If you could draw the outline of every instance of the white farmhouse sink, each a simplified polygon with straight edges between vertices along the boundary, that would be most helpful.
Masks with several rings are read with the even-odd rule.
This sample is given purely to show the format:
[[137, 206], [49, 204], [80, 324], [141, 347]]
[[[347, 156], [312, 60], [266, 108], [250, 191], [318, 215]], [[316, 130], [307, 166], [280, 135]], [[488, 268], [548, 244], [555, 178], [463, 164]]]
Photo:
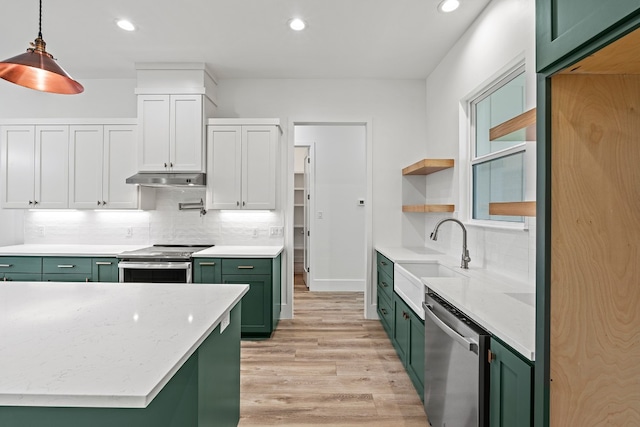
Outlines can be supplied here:
[[399, 296], [410, 306], [410, 308], [424, 320], [424, 312], [422, 306], [422, 302], [424, 301], [425, 291], [424, 285], [420, 279], [422, 277], [447, 277], [451, 278], [460, 277], [465, 277], [465, 275], [450, 268], [444, 266], [436, 262], [430, 262], [426, 263], [394, 263], [394, 289]]

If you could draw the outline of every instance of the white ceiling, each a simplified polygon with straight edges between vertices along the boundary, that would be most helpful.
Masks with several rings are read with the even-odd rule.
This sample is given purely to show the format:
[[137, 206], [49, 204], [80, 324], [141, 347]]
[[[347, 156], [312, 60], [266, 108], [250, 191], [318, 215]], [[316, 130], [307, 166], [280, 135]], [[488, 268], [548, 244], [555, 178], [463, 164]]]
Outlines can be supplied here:
[[[437, 12], [438, 0], [102, 0], [43, 0], [43, 36], [48, 49], [74, 78], [135, 78], [134, 62], [206, 62], [219, 78], [425, 78], [490, 0], [462, 0], [459, 10], [447, 15]], [[0, 60], [22, 53], [36, 37], [38, 26], [38, 0], [4, 1], [0, 23]], [[287, 20], [298, 15], [307, 21], [309, 28], [297, 34], [288, 28]], [[115, 18], [127, 17], [139, 27], [133, 34], [122, 31], [115, 24]]]

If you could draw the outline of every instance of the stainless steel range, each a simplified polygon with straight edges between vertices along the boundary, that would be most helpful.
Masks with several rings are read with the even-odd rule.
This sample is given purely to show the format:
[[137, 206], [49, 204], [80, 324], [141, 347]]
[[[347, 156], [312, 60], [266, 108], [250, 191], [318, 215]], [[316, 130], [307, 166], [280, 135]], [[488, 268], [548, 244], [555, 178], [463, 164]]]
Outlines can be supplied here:
[[167, 283], [192, 283], [192, 253], [199, 251], [215, 245], [153, 245], [153, 246], [133, 251], [126, 251], [118, 255], [119, 282]]

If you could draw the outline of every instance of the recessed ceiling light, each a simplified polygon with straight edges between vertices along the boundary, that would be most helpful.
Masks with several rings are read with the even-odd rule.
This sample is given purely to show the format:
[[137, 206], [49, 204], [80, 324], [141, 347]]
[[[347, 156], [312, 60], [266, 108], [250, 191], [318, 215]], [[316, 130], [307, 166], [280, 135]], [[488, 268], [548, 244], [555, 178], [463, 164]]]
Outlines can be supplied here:
[[133, 23], [125, 19], [121, 19], [116, 21], [116, 24], [122, 29], [126, 31], [135, 31], [136, 28]]
[[301, 31], [305, 29], [306, 27], [306, 22], [303, 20], [299, 18], [294, 18], [289, 21], [289, 26], [292, 30], [297, 31]]
[[446, 13], [451, 12], [455, 10], [459, 7], [460, 3], [459, 0], [443, 0], [438, 6], [438, 11]]

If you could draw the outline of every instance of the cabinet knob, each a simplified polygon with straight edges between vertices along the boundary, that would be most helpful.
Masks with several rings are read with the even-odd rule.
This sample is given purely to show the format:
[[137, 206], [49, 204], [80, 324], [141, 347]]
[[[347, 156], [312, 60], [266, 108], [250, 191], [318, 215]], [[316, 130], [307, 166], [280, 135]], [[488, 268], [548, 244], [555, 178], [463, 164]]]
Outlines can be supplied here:
[[99, 201], [97, 201], [97, 205], [100, 206], [101, 204], [101, 202]]
[[30, 199], [28, 202], [29, 205], [32, 205], [33, 203]]
[[37, 206], [39, 202], [38, 201], [34, 201], [33, 205], [34, 203], [34, 207], [36, 204]]
[[384, 261], [382, 261], [379, 263], [383, 266], [386, 266], [388, 264]]
[[171, 161], [169, 164], [171, 168], [173, 168], [173, 164]]
[[167, 163], [165, 161], [164, 165], [165, 169], [167, 167]]
[[104, 206], [108, 203], [106, 201], [102, 201], [103, 206]]
[[386, 309], [382, 308], [380, 310], [383, 315], [387, 315], [387, 313]]
[[240, 202], [238, 200], [237, 202], [237, 206], [240, 206]]
[[497, 357], [495, 353], [493, 353], [489, 348], [487, 356], [488, 363], [491, 363], [497, 359]]
[[243, 201], [242, 204], [243, 208], [246, 204], [245, 201]]
[[389, 285], [385, 282], [381, 282], [381, 285], [385, 288], [389, 287], [387, 286]]

